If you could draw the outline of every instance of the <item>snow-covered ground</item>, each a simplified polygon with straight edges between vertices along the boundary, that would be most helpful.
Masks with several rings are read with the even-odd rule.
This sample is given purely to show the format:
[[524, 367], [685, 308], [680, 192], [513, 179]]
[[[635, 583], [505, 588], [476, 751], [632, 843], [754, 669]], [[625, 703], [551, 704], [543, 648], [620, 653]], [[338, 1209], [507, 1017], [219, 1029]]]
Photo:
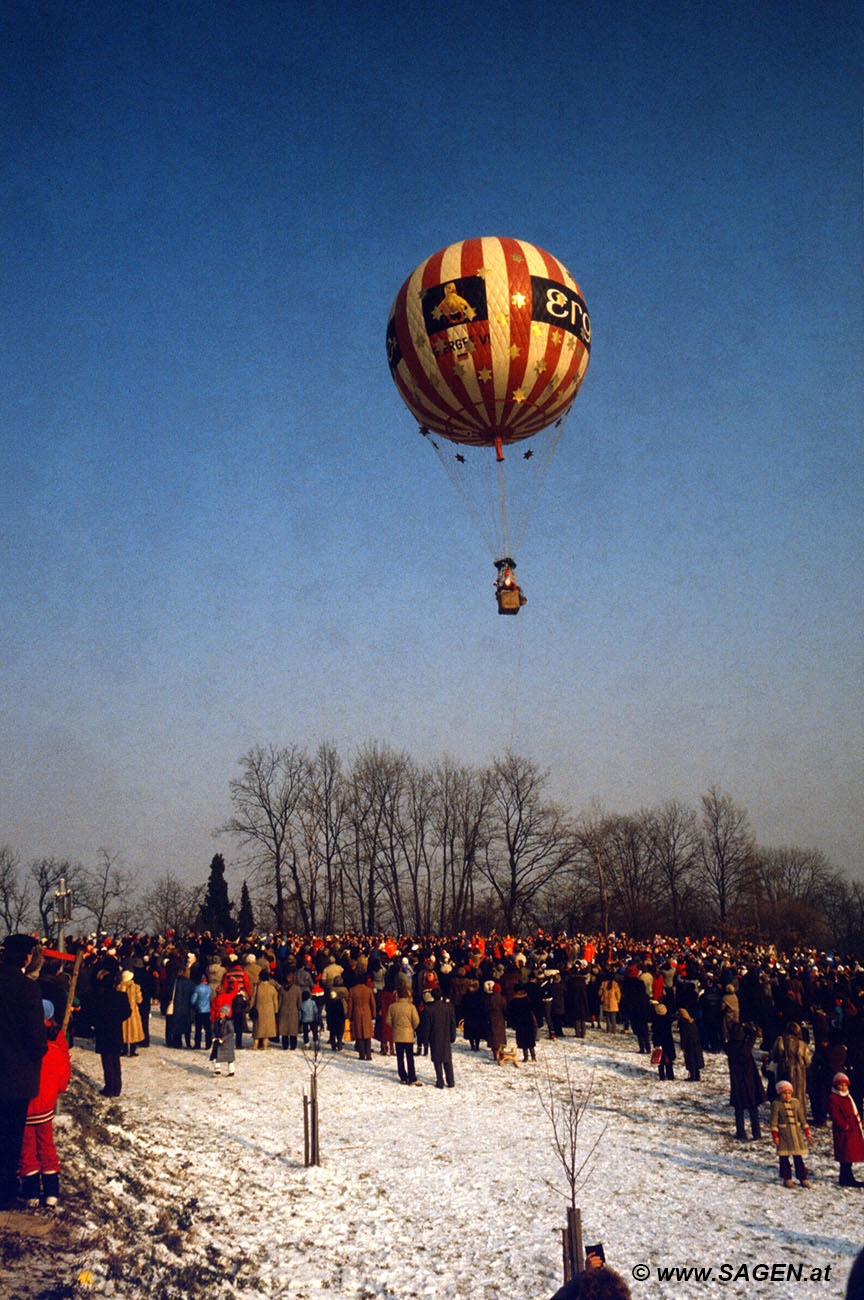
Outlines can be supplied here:
[[[429, 1058], [416, 1062], [423, 1087], [399, 1087], [394, 1057], [361, 1063], [349, 1046], [339, 1055], [324, 1047], [319, 1085], [322, 1165], [304, 1169], [302, 1096], [311, 1075], [302, 1051], [238, 1052], [235, 1078], [213, 1077], [205, 1051], [167, 1050], [156, 1017], [154, 1045], [123, 1064], [124, 1094], [116, 1103], [100, 1098], [100, 1060], [83, 1044], [72, 1049], [78, 1100], [57, 1123], [67, 1191], [88, 1181], [103, 1221], [80, 1221], [64, 1236], [64, 1277], [87, 1269], [93, 1277], [89, 1294], [144, 1295], [199, 1294], [307, 1300], [322, 1296], [354, 1300], [535, 1300], [548, 1300], [562, 1280], [560, 1231], [565, 1221], [565, 1183], [535, 1086], [548, 1067], [560, 1079], [566, 1056], [579, 1082], [594, 1089], [580, 1137], [585, 1153], [603, 1130], [579, 1197], [586, 1241], [603, 1240], [608, 1261], [628, 1279], [634, 1297], [765, 1297], [800, 1300], [842, 1296], [851, 1262], [864, 1241], [864, 1191], [839, 1189], [829, 1129], [815, 1130], [810, 1190], [783, 1188], [769, 1133], [759, 1142], [737, 1143], [727, 1097], [725, 1057], [710, 1057], [701, 1083], [661, 1083], [629, 1034], [538, 1043], [538, 1064], [500, 1067], [459, 1040], [454, 1050], [456, 1089], [436, 1091]], [[712, 1281], [659, 1281], [657, 1269], [692, 1265], [716, 1270]], [[83, 1136], [79, 1131], [82, 1098], [93, 1111], [94, 1128]], [[160, 1257], [173, 1262], [173, 1284], [157, 1268]], [[787, 1265], [803, 1266], [803, 1279], [785, 1278]]]

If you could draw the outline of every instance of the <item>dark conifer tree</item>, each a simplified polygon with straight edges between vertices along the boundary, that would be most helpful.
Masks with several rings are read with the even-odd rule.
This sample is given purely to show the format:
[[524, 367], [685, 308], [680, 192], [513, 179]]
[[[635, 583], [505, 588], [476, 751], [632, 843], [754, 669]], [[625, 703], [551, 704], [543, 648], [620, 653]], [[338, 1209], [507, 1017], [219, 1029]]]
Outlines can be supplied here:
[[200, 929], [210, 931], [213, 935], [233, 939], [236, 935], [236, 928], [234, 923], [225, 875], [225, 864], [221, 853], [212, 858], [206, 893], [200, 916]]
[[255, 928], [254, 916], [248, 889], [245, 879], [242, 885], [240, 905], [237, 923], [238, 936], [242, 938], [252, 934]]

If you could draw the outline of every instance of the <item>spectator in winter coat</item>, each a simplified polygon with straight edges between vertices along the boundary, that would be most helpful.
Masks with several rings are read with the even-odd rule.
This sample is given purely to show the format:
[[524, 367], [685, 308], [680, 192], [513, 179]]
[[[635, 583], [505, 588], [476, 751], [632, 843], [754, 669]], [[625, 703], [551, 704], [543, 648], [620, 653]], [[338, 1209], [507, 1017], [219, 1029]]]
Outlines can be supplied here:
[[802, 1115], [806, 1115], [807, 1097], [807, 1071], [812, 1059], [812, 1048], [802, 1040], [800, 1023], [793, 1021], [788, 1024], [786, 1032], [777, 1038], [772, 1049], [772, 1058], [777, 1065], [777, 1079], [787, 1079], [792, 1085], [793, 1091], [801, 1106]]
[[295, 982], [294, 974], [290, 972], [285, 975], [285, 983], [279, 995], [277, 1022], [277, 1031], [280, 1038], [283, 1050], [295, 1050], [297, 1046], [300, 1022], [300, 1009], [302, 1001], [301, 991]]
[[212, 992], [212, 995], [214, 999], [221, 985], [223, 978], [226, 973], [226, 969], [219, 955], [215, 955], [211, 960], [206, 967], [206, 977]]
[[524, 1061], [536, 1059], [536, 1050], [537, 1020], [530, 1000], [527, 987], [523, 985], [518, 987], [508, 1007], [508, 1014], [511, 1025], [515, 1031], [517, 1048], [521, 1049]]
[[53, 1136], [53, 1124], [58, 1094], [67, 1089], [71, 1075], [69, 1049], [59, 1024], [53, 1019], [54, 1011], [52, 1002], [43, 1001], [47, 1042], [47, 1050], [42, 1060], [38, 1095], [30, 1101], [24, 1131], [19, 1170], [22, 1186], [22, 1194], [30, 1208], [39, 1205], [41, 1177], [41, 1195], [45, 1205], [51, 1207], [57, 1205], [59, 1194], [59, 1163]]
[[219, 1008], [216, 1021], [213, 1027], [213, 1041], [210, 1058], [214, 1063], [214, 1074], [219, 1076], [223, 1064], [227, 1065], [227, 1074], [232, 1077], [235, 1072], [235, 1037], [233, 1021], [228, 1004], [223, 1002]]
[[455, 1015], [452, 1003], [441, 996], [440, 989], [436, 988], [432, 991], [432, 1002], [428, 1006], [426, 1012], [429, 1025], [429, 1042], [430, 1054], [436, 1076], [436, 1087], [440, 1089], [445, 1085], [449, 1088], [454, 1087], [454, 1077], [452, 1059], [452, 1046], [456, 1036], [456, 1026]]
[[383, 987], [380, 992], [376, 994], [376, 1003], [377, 1011], [375, 1029], [375, 1035], [380, 1044], [380, 1054], [385, 1055], [395, 1055], [394, 1041], [387, 1017], [387, 1013], [391, 1004], [396, 1000], [396, 992]]
[[745, 1025], [735, 1024], [730, 1027], [730, 1036], [726, 1046], [730, 1083], [730, 1104], [734, 1107], [736, 1126], [736, 1137], [740, 1140], [746, 1140], [744, 1116], [746, 1111], [749, 1116], [753, 1139], [761, 1138], [759, 1106], [765, 1099], [765, 1092], [753, 1052], [759, 1033], [757, 1026], [749, 1023]]
[[470, 1050], [475, 1052], [479, 1050], [481, 1040], [487, 1037], [488, 1031], [485, 1008], [483, 1000], [484, 996], [480, 989], [479, 981], [473, 978], [468, 980], [468, 986], [462, 997], [460, 1008], [463, 1024], [463, 1033], [470, 1046]]
[[792, 1084], [786, 1079], [777, 1083], [777, 1097], [772, 1105], [770, 1125], [779, 1158], [780, 1176], [787, 1188], [793, 1187], [790, 1157], [794, 1160], [795, 1172], [803, 1188], [809, 1187], [808, 1174], [804, 1161], [811, 1135], [806, 1123], [800, 1101], [793, 1094]]
[[701, 1015], [703, 1048], [709, 1052], [717, 1052], [723, 1049], [722, 1026], [723, 1017], [722, 1004], [723, 995], [712, 973], [706, 975], [705, 987], [699, 1005]]
[[348, 1013], [353, 1037], [358, 1055], [361, 1060], [372, 1061], [371, 1044], [376, 1007], [371, 978], [366, 977], [349, 990], [348, 1003]]
[[104, 959], [96, 977], [92, 1010], [95, 1039], [95, 1049], [101, 1058], [104, 1080], [103, 1097], [116, 1097], [121, 1094], [122, 1082], [120, 1059], [123, 1047], [123, 1023], [129, 1014], [130, 1007], [128, 997], [119, 991], [115, 984], [119, 974], [117, 959], [110, 956]]
[[197, 1051], [201, 1046], [202, 1033], [205, 1040], [205, 1049], [210, 1050], [212, 1039], [212, 1014], [213, 990], [205, 971], [193, 992], [191, 1000], [191, 1008], [194, 1019], [194, 1047]]
[[599, 996], [604, 1018], [605, 1031], [613, 1034], [617, 1032], [617, 1021], [621, 998], [621, 988], [611, 968], [599, 986]]
[[565, 1015], [568, 1022], [574, 1026], [575, 1036], [580, 1039], [585, 1037], [586, 1024], [590, 1017], [590, 1010], [587, 979], [584, 965], [580, 966], [569, 971], [565, 986]]
[[692, 1017], [686, 1007], [681, 1006], [678, 1011], [679, 1033], [679, 1039], [683, 1058], [688, 1074], [688, 1081], [700, 1081], [700, 1070], [704, 1067], [704, 1061], [698, 1029]]
[[276, 987], [270, 978], [269, 970], [261, 969], [250, 1004], [250, 1013], [253, 1025], [253, 1049], [266, 1050], [270, 1039], [277, 1037], [277, 1016], [279, 999]]
[[650, 1054], [650, 1042], [649, 1025], [651, 1013], [651, 1005], [644, 981], [640, 977], [637, 966], [633, 965], [627, 969], [622, 986], [621, 1010], [628, 1021], [637, 1040], [640, 1054]]
[[551, 1300], [631, 1300], [631, 1293], [624, 1279], [617, 1273], [603, 1265], [592, 1267], [586, 1260], [586, 1269], [578, 1274], [556, 1292]]
[[14, 934], [5, 939], [0, 967], [0, 1208], [14, 1204], [18, 1185], [18, 1168], [28, 1104], [39, 1093], [41, 1064], [47, 1044], [44, 1014], [37, 984], [24, 973], [33, 965], [38, 949], [37, 941], [28, 935]]
[[122, 1026], [123, 1046], [123, 1055], [130, 1056], [137, 1056], [137, 1045], [143, 1041], [144, 1033], [139, 1008], [142, 1001], [142, 990], [134, 978], [132, 971], [124, 970], [121, 975], [118, 990], [127, 997], [129, 1005], [129, 1013]]
[[395, 1047], [399, 1080], [401, 1084], [412, 1085], [417, 1083], [415, 1070], [413, 1045], [416, 1031], [419, 1025], [419, 1015], [407, 991], [403, 988], [396, 999], [389, 1005], [387, 1012], [388, 1025], [392, 1033]]
[[302, 996], [300, 1011], [300, 1025], [302, 1030], [304, 1047], [308, 1044], [311, 1032], [313, 1044], [317, 1044], [319, 1040], [319, 1025], [320, 1015], [318, 1005], [310, 991], [304, 990]]
[[860, 1187], [864, 1184], [854, 1177], [852, 1165], [864, 1161], [864, 1132], [860, 1115], [854, 1101], [849, 1092], [849, 1078], [845, 1073], [839, 1072], [835, 1075], [829, 1102], [829, 1111], [832, 1121], [834, 1156], [839, 1165], [839, 1185], [845, 1187]]
[[730, 1027], [733, 1023], [738, 1023], [740, 1019], [740, 1012], [738, 998], [733, 985], [728, 983], [724, 989], [721, 1005], [722, 1021], [721, 1034], [724, 1044], [728, 1039]]
[[652, 1041], [654, 1048], [660, 1050], [660, 1059], [658, 1063], [658, 1072], [660, 1080], [674, 1081], [675, 1046], [672, 1031], [672, 1020], [667, 1008], [663, 1002], [654, 1003], [652, 1025]]
[[331, 986], [325, 1004], [325, 1016], [331, 1049], [335, 1051], [342, 1051], [346, 1020], [347, 990], [338, 983]]
[[484, 985], [484, 999], [488, 1032], [487, 1042], [489, 1047], [496, 1059], [500, 1050], [506, 1046], [507, 1034], [505, 1014], [506, 1004], [503, 996], [493, 980], [487, 980]]
[[177, 975], [174, 981], [170, 999], [166, 1011], [166, 1046], [173, 1048], [182, 1048], [184, 1041], [187, 1048], [191, 1048], [191, 1027], [192, 1021], [191, 998], [195, 986], [189, 976], [188, 969], [184, 968]]

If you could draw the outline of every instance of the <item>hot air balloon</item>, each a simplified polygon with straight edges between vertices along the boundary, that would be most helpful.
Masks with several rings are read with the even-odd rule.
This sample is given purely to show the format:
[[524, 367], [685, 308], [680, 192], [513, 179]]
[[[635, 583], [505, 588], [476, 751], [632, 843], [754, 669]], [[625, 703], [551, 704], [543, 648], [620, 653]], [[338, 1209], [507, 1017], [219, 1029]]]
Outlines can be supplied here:
[[[496, 534], [494, 548], [498, 613], [515, 615], [526, 599], [515, 579], [504, 471], [505, 449], [551, 427], [560, 428], [581, 387], [589, 362], [591, 327], [585, 301], [575, 280], [559, 261], [530, 243], [510, 238], [479, 237], [452, 244], [423, 261], [406, 280], [395, 299], [387, 326], [387, 348], [390, 371], [399, 393], [460, 491], [466, 491], [461, 469], [471, 456], [491, 460], [497, 470]], [[457, 445], [458, 451], [448, 459], [435, 436]], [[521, 455], [530, 462], [533, 448]]]

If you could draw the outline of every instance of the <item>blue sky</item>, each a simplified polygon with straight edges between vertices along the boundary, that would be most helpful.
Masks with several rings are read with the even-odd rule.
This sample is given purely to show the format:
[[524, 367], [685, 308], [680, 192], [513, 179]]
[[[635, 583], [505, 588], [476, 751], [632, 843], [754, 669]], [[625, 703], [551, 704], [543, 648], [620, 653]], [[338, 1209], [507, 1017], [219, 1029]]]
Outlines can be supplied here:
[[[715, 783], [748, 809], [760, 842], [821, 847], [837, 865], [864, 872], [862, 848], [862, 134], [862, 17], [858, 4], [603, 3], [560, 8], [529, 2], [441, 8], [405, 3], [216, 3], [10, 4], [2, 14], [3, 422], [0, 835], [27, 859], [52, 853], [88, 861], [105, 845], [142, 871], [203, 877], [216, 843], [238, 757], [253, 744], [384, 741], [431, 761], [446, 754], [481, 763], [510, 745], [552, 769], [552, 790], [572, 807], [628, 811], [674, 796], [691, 803]], [[438, 247], [475, 234], [510, 234], [549, 249], [578, 279], [593, 317], [592, 360], [517, 561], [530, 602], [516, 620], [495, 616], [490, 555], [402, 404], [388, 374], [383, 337], [391, 301], [410, 270]]]

